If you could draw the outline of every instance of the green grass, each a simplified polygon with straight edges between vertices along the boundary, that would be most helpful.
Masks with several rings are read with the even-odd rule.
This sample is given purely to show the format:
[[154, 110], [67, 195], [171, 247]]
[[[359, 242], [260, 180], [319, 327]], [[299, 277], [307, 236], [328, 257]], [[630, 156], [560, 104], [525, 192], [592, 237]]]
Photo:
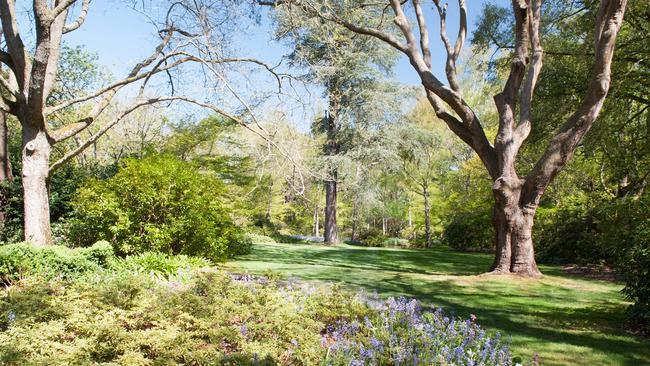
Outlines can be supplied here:
[[558, 267], [540, 266], [545, 275], [542, 279], [529, 279], [510, 276], [494, 276], [481, 274], [487, 269], [492, 259], [491, 255], [460, 253], [441, 248], [422, 250], [379, 248], [366, 248], [344, 245], [333, 247], [313, 245], [279, 244], [256, 244], [251, 253], [227, 264], [229, 269], [260, 273], [271, 270], [306, 280], [338, 281], [386, 296], [401, 296], [414, 297], [459, 316], [466, 317], [475, 313], [480, 324], [492, 331], [496, 330], [512, 336], [513, 353], [530, 359], [538, 352], [542, 365], [650, 365], [650, 341], [634, 337], [623, 329], [627, 304], [620, 292], [621, 284], [563, 275]]

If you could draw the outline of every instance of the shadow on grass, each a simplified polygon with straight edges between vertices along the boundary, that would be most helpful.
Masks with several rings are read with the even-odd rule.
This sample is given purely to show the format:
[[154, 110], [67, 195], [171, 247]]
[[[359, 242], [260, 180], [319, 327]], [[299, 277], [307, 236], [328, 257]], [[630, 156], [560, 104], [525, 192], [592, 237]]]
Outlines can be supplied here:
[[340, 282], [385, 296], [399, 296], [414, 297], [462, 317], [476, 314], [481, 324], [489, 329], [512, 335], [515, 352], [520, 349], [528, 359], [535, 352], [539, 352], [543, 364], [610, 364], [635, 365], [650, 364], [650, 342], [632, 337], [623, 330], [625, 306], [617, 285], [601, 281], [562, 277], [560, 269], [550, 266], [541, 267], [547, 275], [540, 281], [477, 277], [489, 267], [492, 259], [490, 255], [453, 252], [447, 248], [419, 249], [360, 248], [345, 245], [334, 247], [277, 244], [279, 245], [256, 245], [253, 254], [239, 258], [236, 264], [253, 271], [271, 268], [303, 279]]

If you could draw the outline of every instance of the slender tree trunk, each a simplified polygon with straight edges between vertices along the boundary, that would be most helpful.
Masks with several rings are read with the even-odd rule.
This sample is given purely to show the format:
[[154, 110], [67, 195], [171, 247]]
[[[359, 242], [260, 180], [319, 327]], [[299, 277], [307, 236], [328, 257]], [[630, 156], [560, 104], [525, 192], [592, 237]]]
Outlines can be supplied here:
[[356, 201], [353, 202], [352, 220], [351, 235], [351, 239], [352, 241], [356, 240], [358, 227], [358, 207]]
[[425, 233], [426, 247], [431, 247], [431, 236], [432, 238], [431, 227], [430, 213], [431, 207], [430, 209], [429, 193], [428, 188], [425, 184], [423, 187], [424, 206], [425, 226]]
[[412, 209], [409, 203], [408, 212], [408, 225], [409, 229], [412, 228]]
[[[9, 154], [8, 149], [8, 132], [6, 120], [6, 115], [4, 112], [0, 112], [0, 184], [4, 183], [13, 179]], [[2, 195], [0, 198], [0, 226], [3, 226], [6, 221], [6, 213], [4, 210], [4, 206], [7, 202], [9, 197], [6, 196], [6, 191], [3, 189], [0, 193]]]
[[319, 237], [320, 235], [320, 221], [319, 223], [320, 218], [319, 214], [320, 208], [317, 206], [314, 211], [314, 231], [313, 229], [314, 236]]
[[387, 228], [386, 222], [386, 218], [384, 217], [382, 217], [382, 230], [383, 236], [386, 236]]
[[[337, 223], [337, 188], [338, 172], [336, 167], [330, 167], [330, 176], [328, 180], [324, 182], [326, 198], [325, 207], [324, 243], [330, 245], [334, 245], [339, 243]], [[334, 156], [339, 153], [338, 138], [339, 127], [338, 116], [338, 112], [340, 108], [340, 97], [337, 90], [330, 90], [328, 94], [329, 102], [329, 106], [326, 117], [326, 126], [327, 142], [325, 148], [325, 152], [327, 156]]]
[[52, 243], [50, 223], [48, 185], [49, 165], [49, 157], [52, 150], [45, 131], [23, 124], [22, 174], [24, 197], [24, 239], [38, 246], [45, 246]]
[[536, 264], [532, 239], [532, 231], [537, 205], [520, 203], [521, 193], [521, 184], [506, 184], [504, 179], [497, 182], [493, 188], [495, 203], [493, 210], [493, 223], [496, 233], [496, 255], [492, 267], [492, 273], [512, 273], [525, 276], [542, 276]]
[[329, 180], [324, 183], [326, 196], [325, 213], [324, 236], [324, 243], [330, 245], [334, 245], [339, 243], [337, 224], [337, 190], [336, 173], [334, 173], [334, 180]]
[[271, 221], [272, 208], [273, 202], [273, 179], [271, 179], [271, 182], [269, 188], [269, 192], [265, 217], [266, 224], [270, 225]]

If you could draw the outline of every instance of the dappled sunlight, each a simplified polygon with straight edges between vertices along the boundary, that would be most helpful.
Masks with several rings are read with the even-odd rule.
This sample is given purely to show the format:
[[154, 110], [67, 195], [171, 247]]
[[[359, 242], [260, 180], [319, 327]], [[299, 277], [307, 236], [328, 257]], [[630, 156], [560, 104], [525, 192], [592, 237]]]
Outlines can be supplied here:
[[253, 272], [276, 271], [288, 276], [310, 280], [338, 282], [384, 296], [402, 296], [413, 297], [462, 317], [476, 315], [480, 324], [492, 330], [512, 335], [513, 348], [531, 357], [538, 352], [544, 365], [562, 365], [575, 362], [577, 356], [586, 364], [597, 354], [607, 354], [608, 359], [623, 365], [633, 365], [650, 358], [650, 351], [645, 343], [627, 334], [623, 327], [627, 303], [620, 294], [621, 284], [572, 276], [546, 275], [539, 279], [510, 275], [497, 276], [484, 274], [492, 259], [488, 255], [451, 252], [445, 248], [410, 250], [382, 248], [363, 248], [344, 245], [333, 247], [293, 244], [254, 244], [253, 252], [226, 264], [227, 268]]

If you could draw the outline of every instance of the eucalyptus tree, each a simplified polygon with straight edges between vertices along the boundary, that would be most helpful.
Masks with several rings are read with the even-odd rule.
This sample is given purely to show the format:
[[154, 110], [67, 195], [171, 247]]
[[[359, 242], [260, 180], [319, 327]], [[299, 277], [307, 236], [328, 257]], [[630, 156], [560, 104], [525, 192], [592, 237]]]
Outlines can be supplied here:
[[[540, 29], [543, 10], [542, 0], [512, 0], [512, 8], [514, 48], [511, 55], [510, 70], [502, 91], [493, 97], [498, 116], [498, 131], [493, 144], [489, 140], [478, 116], [464, 97], [457, 71], [457, 63], [467, 35], [467, 8], [465, 0], [458, 0], [459, 19], [457, 40], [453, 44], [446, 32], [447, 7], [438, 0], [432, 2], [439, 16], [440, 36], [446, 55], [444, 62], [447, 85], [434, 74], [430, 42], [429, 17], [421, 0], [391, 1], [285, 0], [281, 3], [300, 7], [313, 16], [358, 34], [381, 40], [406, 56], [421, 81], [431, 105], [440, 119], [461, 139], [477, 153], [493, 182], [492, 189], [495, 202], [493, 220], [496, 231], [496, 256], [491, 269], [493, 273], [512, 273], [531, 276], [541, 276], [535, 261], [532, 231], [535, 214], [545, 190], [571, 158], [585, 135], [598, 117], [611, 83], [611, 65], [615, 46], [627, 4], [627, 0], [601, 0], [595, 16], [595, 24], [589, 38], [593, 40], [593, 55], [590, 75], [585, 92], [578, 106], [552, 135], [544, 151], [525, 176], [520, 176], [516, 166], [518, 152], [531, 132], [533, 96], [543, 63], [544, 53]], [[392, 32], [385, 29], [388, 17], [393, 20]]]
[[395, 62], [396, 54], [391, 48], [377, 40], [359, 37], [350, 31], [312, 17], [301, 8], [289, 5], [277, 9], [276, 15], [277, 23], [276, 33], [279, 39], [289, 42], [293, 49], [290, 58], [292, 65], [307, 69], [307, 79], [322, 86], [327, 105], [324, 117], [316, 123], [313, 130], [326, 136], [323, 152], [327, 161], [324, 180], [325, 200], [325, 214], [324, 231], [325, 243], [334, 244], [339, 241], [337, 223], [337, 202], [338, 184], [340, 180], [336, 157], [343, 153], [341, 130], [362, 123], [354, 109], [365, 102], [361, 96], [363, 90], [376, 89]]

